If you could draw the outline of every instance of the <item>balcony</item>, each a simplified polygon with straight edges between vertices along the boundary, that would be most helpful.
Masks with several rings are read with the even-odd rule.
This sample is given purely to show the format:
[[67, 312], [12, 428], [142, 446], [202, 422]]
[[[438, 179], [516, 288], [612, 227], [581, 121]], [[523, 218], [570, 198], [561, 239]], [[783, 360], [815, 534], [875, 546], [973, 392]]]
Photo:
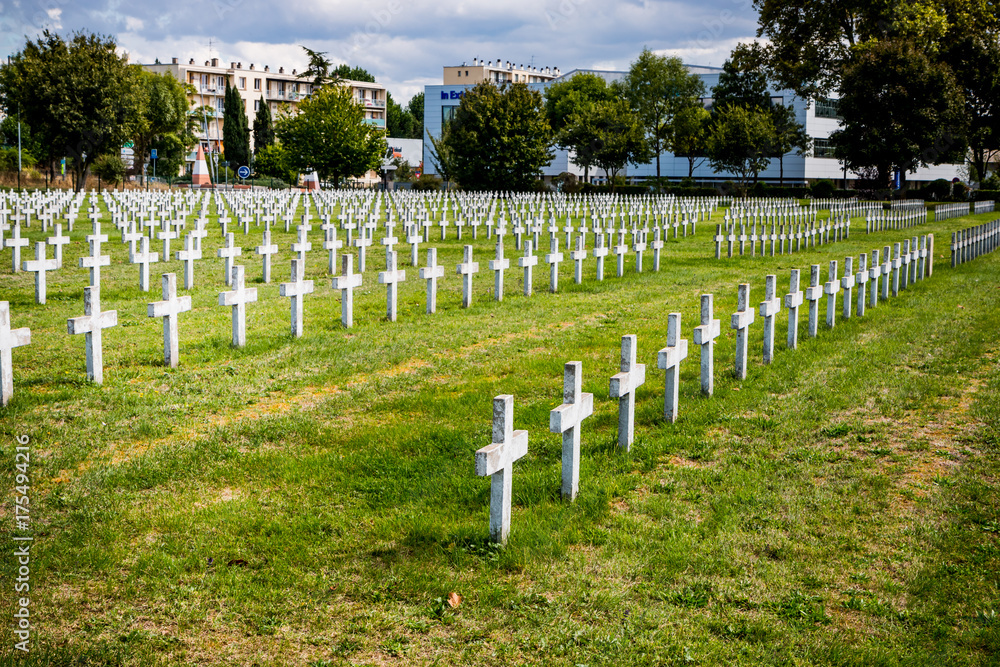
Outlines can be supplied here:
[[356, 100], [360, 105], [371, 108], [385, 108], [385, 101], [381, 100], [364, 98], [356, 98]]
[[380, 118], [379, 119], [369, 118], [364, 119], [365, 124], [372, 125], [384, 129], [385, 127], [385, 120]]

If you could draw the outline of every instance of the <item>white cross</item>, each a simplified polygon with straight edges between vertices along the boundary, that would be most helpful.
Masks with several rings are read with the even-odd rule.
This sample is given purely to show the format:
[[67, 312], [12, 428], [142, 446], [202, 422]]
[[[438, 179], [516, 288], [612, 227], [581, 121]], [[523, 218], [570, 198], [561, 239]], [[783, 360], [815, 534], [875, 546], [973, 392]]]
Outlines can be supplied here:
[[495, 248], [495, 259], [488, 262], [488, 266], [495, 274], [495, 301], [503, 301], [504, 285], [504, 271], [510, 267], [510, 260], [504, 258], [504, 249], [502, 236], [498, 236]]
[[636, 364], [637, 350], [637, 341], [635, 335], [624, 335], [622, 341], [620, 363], [620, 372], [611, 378], [609, 391], [610, 397], [619, 399], [618, 446], [628, 452], [634, 439], [635, 392], [645, 381], [645, 364]]
[[659, 227], [654, 227], [654, 239], [651, 245], [653, 251], [654, 263], [653, 268], [654, 272], [660, 272], [660, 265], [661, 251], [664, 246], [664, 242], [661, 238], [661, 231]]
[[149, 250], [149, 237], [141, 236], [141, 252], [137, 253], [130, 253], [130, 263], [140, 265], [140, 278], [139, 282], [141, 291], [145, 292], [149, 292], [149, 270], [150, 264], [158, 262], [159, 258], [158, 253], [151, 253]]
[[583, 420], [593, 414], [593, 393], [582, 393], [582, 362], [574, 361], [565, 364], [564, 371], [563, 396], [564, 403], [550, 412], [550, 432], [562, 434], [562, 496], [572, 501], [577, 495], [579, 484], [579, 465], [581, 436], [580, 429]]
[[678, 415], [679, 391], [679, 370], [680, 362], [688, 357], [688, 340], [680, 338], [681, 328], [681, 313], [669, 313], [668, 318], [667, 345], [658, 352], [658, 368], [666, 370], [665, 385], [664, 410], [664, 418], [671, 423], [675, 423]]
[[457, 265], [457, 274], [463, 275], [463, 296], [462, 307], [467, 308], [471, 306], [472, 300], [472, 285], [473, 275], [479, 271], [479, 263], [472, 260], [473, 254], [473, 245], [464, 245], [464, 251], [463, 262]]
[[746, 378], [748, 361], [748, 329], [755, 319], [755, 311], [750, 305], [750, 285], [746, 283], [738, 285], [738, 293], [737, 312], [731, 316], [731, 329], [736, 330], [737, 334], [735, 360], [735, 365], [734, 369], [736, 378], [742, 380]]
[[550, 266], [550, 292], [555, 293], [558, 291], [558, 265], [563, 259], [563, 254], [559, 252], [559, 239], [553, 235], [550, 238], [550, 253], [545, 256], [545, 260]]
[[833, 328], [835, 324], [836, 297], [840, 290], [841, 284], [838, 278], [838, 266], [836, 260], [830, 260], [829, 267], [828, 280], [824, 286], [824, 291], [827, 296], [827, 310], [826, 323], [829, 328]]
[[533, 267], [537, 265], [538, 261], [538, 257], [532, 254], [533, 250], [533, 244], [531, 240], [524, 240], [524, 253], [523, 257], [518, 258], [518, 265], [524, 269], [524, 295], [529, 297], [532, 293], [532, 279]]
[[808, 332], [810, 337], [816, 337], [818, 334], [818, 312], [819, 302], [822, 297], [823, 292], [823, 288], [820, 284], [820, 265], [811, 265], [810, 270], [810, 286], [805, 289], [805, 300], [809, 302], [808, 325]]
[[759, 314], [764, 319], [763, 363], [770, 364], [773, 359], [774, 351], [775, 317], [781, 308], [781, 298], [777, 296], [776, 275], [767, 275], [765, 285], [765, 300], [759, 305]]
[[900, 243], [894, 243], [893, 248], [893, 257], [891, 261], [892, 271], [892, 295], [893, 297], [897, 296], [900, 288], [900, 269], [902, 265], [902, 260], [900, 254]]
[[605, 258], [609, 253], [609, 248], [604, 245], [604, 234], [597, 234], [595, 246], [592, 254], [597, 259], [596, 272], [596, 279], [599, 281], [603, 281], [604, 273], [604, 264]]
[[527, 455], [528, 443], [528, 432], [524, 430], [513, 431], [513, 395], [500, 395], [493, 399], [492, 444], [475, 451], [475, 469], [477, 476], [491, 476], [490, 513], [490, 537], [493, 542], [502, 544], [506, 542], [510, 526], [512, 487], [512, 463]]
[[298, 259], [303, 262], [306, 260], [306, 253], [312, 249], [312, 244], [307, 239], [307, 230], [305, 226], [300, 225], [297, 229], [298, 231], [298, 242], [291, 245], [291, 250], [299, 255]]
[[265, 228], [262, 234], [262, 245], [256, 247], [255, 252], [263, 257], [263, 279], [264, 283], [270, 283], [271, 279], [271, 265], [272, 263], [271, 256], [278, 252], [278, 244], [271, 244], [271, 233], [269, 228]]
[[245, 267], [241, 265], [235, 265], [232, 269], [231, 279], [228, 284], [232, 286], [233, 290], [219, 293], [219, 306], [232, 306], [232, 346], [240, 348], [246, 345], [246, 303], [257, 302], [257, 288], [245, 288]]
[[122, 244], [127, 243], [129, 246], [129, 254], [130, 256], [135, 253], [136, 243], [144, 236], [139, 232], [135, 231], [135, 223], [134, 221], [128, 226], [122, 227]]
[[343, 247], [343, 242], [337, 238], [337, 231], [335, 225], [324, 225], [325, 233], [325, 239], [323, 243], [323, 249], [328, 251], [328, 273], [331, 275], [335, 274], [337, 269], [336, 262], [337, 251]]
[[800, 273], [798, 269], [791, 269], [790, 288], [789, 293], [785, 295], [785, 305], [789, 313], [789, 321], [787, 339], [787, 348], [796, 350], [798, 341], [798, 309], [802, 304], [804, 299], [804, 295], [800, 288]]
[[31, 272], [35, 273], [36, 303], [41, 304], [46, 304], [46, 275], [47, 271], [58, 269], [58, 262], [54, 259], [50, 260], [46, 259], [47, 244], [43, 242], [37, 242], [35, 245], [35, 260], [27, 260], [22, 263], [22, 269], [27, 272]]
[[303, 323], [304, 315], [303, 296], [314, 292], [314, 280], [304, 280], [305, 261], [300, 259], [292, 259], [291, 264], [291, 282], [279, 284], [279, 295], [283, 297], [290, 297], [290, 320], [291, 334], [295, 339], [303, 336]]
[[182, 251], [176, 251], [175, 254], [176, 259], [182, 261], [184, 265], [184, 289], [189, 290], [193, 289], [194, 273], [194, 261], [201, 258], [201, 254], [200, 250], [196, 249], [196, 239], [190, 231], [185, 237], [185, 249]]
[[700, 325], [693, 329], [693, 343], [701, 347], [700, 376], [702, 393], [709, 396], [713, 395], [714, 387], [714, 349], [715, 339], [721, 335], [720, 320], [712, 318], [714, 307], [713, 303], [714, 299], [712, 294], [704, 294], [701, 296]]
[[642, 273], [643, 267], [643, 253], [647, 247], [645, 232], [641, 232], [637, 238], [633, 245], [633, 249], [636, 254], [636, 269], [637, 273]]
[[431, 248], [427, 250], [427, 266], [423, 267], [419, 269], [419, 277], [427, 281], [427, 289], [426, 312], [430, 314], [436, 313], [437, 280], [444, 276], [444, 267], [437, 264], [437, 248]]
[[235, 258], [242, 255], [242, 248], [235, 246], [234, 233], [226, 233], [226, 245], [217, 250], [217, 256], [224, 259], [224, 266], [225, 274], [224, 279], [226, 285], [232, 285], [231, 281], [233, 273]]
[[66, 236], [62, 236], [62, 225], [58, 223], [55, 226], [55, 234], [47, 239], [47, 244], [54, 246], [54, 254], [57, 264], [57, 268], [62, 268], [63, 264], [63, 246], [70, 243], [70, 237]]
[[170, 248], [170, 241], [179, 238], [177, 231], [171, 230], [168, 219], [164, 218], [161, 224], [161, 231], [157, 232], [156, 238], [163, 242], [162, 249], [162, 256], [166, 262], [171, 255]]
[[576, 249], [570, 253], [570, 258], [575, 262], [574, 273], [574, 281], [577, 285], [582, 283], [582, 272], [583, 262], [587, 256], [587, 252], [583, 246], [584, 238], [582, 234], [576, 238]]
[[342, 315], [342, 325], [346, 328], [351, 328], [353, 324], [353, 290], [362, 286], [362, 274], [353, 274], [353, 255], [349, 253], [342, 255], [342, 270], [341, 275], [333, 278], [332, 283], [332, 288], [341, 291]]
[[359, 230], [359, 236], [354, 241], [354, 246], [358, 248], [358, 269], [359, 273], [364, 273], [366, 265], [366, 248], [372, 245], [372, 239], [367, 237], [366, 230], [363, 228]]
[[867, 265], [868, 256], [864, 253], [859, 256], [859, 269], [855, 276], [858, 289], [857, 306], [857, 315], [862, 318], [865, 314], [865, 308], [868, 296], [866, 284], [869, 280], [869, 273]]
[[68, 319], [68, 333], [72, 335], [85, 334], [87, 376], [89, 380], [99, 385], [103, 383], [103, 364], [102, 329], [117, 326], [117, 311], [101, 311], [99, 287], [89, 286], [84, 288], [85, 312], [84, 316]]
[[4, 240], [4, 246], [12, 249], [12, 271], [16, 273], [21, 271], [21, 248], [26, 248], [29, 244], [29, 240], [20, 236], [20, 225], [14, 222], [12, 236]]
[[[408, 225], [408, 230], [406, 236], [406, 242], [411, 244], [411, 265], [416, 267], [418, 263], [419, 245], [421, 241], [421, 237], [419, 233], [419, 229], [416, 224]], [[474, 239], [475, 237], [475, 230], [474, 232]]]
[[882, 278], [881, 296], [882, 300], [888, 300], [890, 285], [889, 275], [891, 272], [892, 262], [890, 252], [890, 247], [887, 245], [883, 247], [882, 256], [881, 272]]
[[841, 287], [844, 291], [843, 302], [843, 317], [845, 320], [851, 317], [853, 306], [853, 292], [856, 282], [856, 276], [853, 271], [853, 257], [846, 257], [844, 265], [844, 274], [841, 278]]
[[625, 254], [628, 250], [628, 246], [624, 242], [624, 233], [619, 231], [618, 243], [613, 249], [616, 256], [617, 275], [620, 279], [624, 274], [624, 258]]
[[387, 319], [391, 322], [395, 322], [397, 318], [398, 294], [398, 284], [405, 280], [405, 270], [397, 270], [397, 254], [395, 251], [387, 250], [386, 265], [386, 270], [379, 273], [377, 279], [380, 284], [385, 284], [387, 291]]
[[4, 406], [8, 404], [13, 393], [12, 350], [14, 348], [31, 344], [30, 329], [26, 327], [12, 330], [10, 326], [10, 315], [9, 302], [0, 300], [0, 405]]
[[91, 251], [91, 255], [79, 258], [79, 268], [88, 268], [90, 272], [90, 286], [100, 289], [101, 266], [110, 266], [110, 255], [100, 255], [100, 248], [102, 243], [108, 241], [108, 236], [100, 234], [100, 223], [94, 223], [94, 233], [86, 237]]
[[163, 300], [148, 304], [148, 317], [163, 317], [164, 353], [164, 364], [172, 368], [177, 368], [179, 359], [178, 313], [190, 311], [192, 307], [192, 300], [190, 294], [178, 298], [177, 291], [176, 273], [162, 274], [162, 288]]

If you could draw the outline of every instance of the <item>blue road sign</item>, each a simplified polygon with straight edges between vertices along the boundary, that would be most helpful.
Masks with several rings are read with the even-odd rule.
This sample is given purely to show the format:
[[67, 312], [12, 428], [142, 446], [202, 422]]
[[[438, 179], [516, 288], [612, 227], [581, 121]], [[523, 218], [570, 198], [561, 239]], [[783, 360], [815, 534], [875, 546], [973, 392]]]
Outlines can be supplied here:
[[240, 166], [237, 173], [240, 178], [243, 179], [249, 178], [250, 174], [250, 170], [249, 167], [244, 165], [245, 166]]
[[156, 160], [157, 158], [157, 149], [151, 149], [150, 156], [152, 160]]

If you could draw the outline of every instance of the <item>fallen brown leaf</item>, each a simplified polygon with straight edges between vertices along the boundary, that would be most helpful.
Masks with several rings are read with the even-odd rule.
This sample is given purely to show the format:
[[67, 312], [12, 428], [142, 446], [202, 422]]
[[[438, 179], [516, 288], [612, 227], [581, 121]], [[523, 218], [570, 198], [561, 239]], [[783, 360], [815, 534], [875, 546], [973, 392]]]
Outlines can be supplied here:
[[461, 596], [455, 592], [451, 592], [447, 598], [447, 602], [450, 608], [457, 608], [461, 604], [462, 600]]

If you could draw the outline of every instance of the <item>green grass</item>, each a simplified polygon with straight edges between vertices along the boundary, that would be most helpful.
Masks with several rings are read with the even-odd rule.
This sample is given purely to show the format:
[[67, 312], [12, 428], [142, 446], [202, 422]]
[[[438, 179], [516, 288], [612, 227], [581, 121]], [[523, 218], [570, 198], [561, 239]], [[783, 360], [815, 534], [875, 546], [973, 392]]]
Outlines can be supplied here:
[[[386, 322], [381, 248], [372, 247], [350, 332], [339, 327], [340, 300], [326, 275], [326, 252], [313, 250], [307, 272], [317, 291], [306, 298], [304, 338], [289, 338], [288, 301], [277, 296], [295, 235], [275, 232], [282, 253], [257, 303], [248, 306], [248, 347], [230, 348], [229, 309], [216, 305], [223, 283], [215, 223], [197, 268], [192, 312], [180, 315], [181, 367], [162, 367], [162, 325], [146, 316], [146, 303], [159, 299], [159, 273], [182, 270], [179, 261], [154, 265], [151, 293], [143, 294], [121, 243], [112, 242], [102, 293], [104, 308], [119, 310], [119, 327], [105, 331], [105, 385], [86, 383], [82, 336], [67, 336], [65, 318], [81, 315], [86, 272], [75, 267], [90, 225], [78, 224], [62, 271], [49, 275], [49, 304], [36, 306], [31, 275], [9, 273], [9, 251], [1, 254], [0, 297], [11, 302], [12, 326], [32, 328], [32, 345], [14, 350], [15, 397], [0, 413], [0, 450], [4, 459], [2, 532], [12, 527], [15, 436], [30, 435], [34, 541], [31, 578], [36, 650], [24, 662], [4, 637], [0, 661], [30, 664], [320, 665], [410, 663], [416, 664], [993, 665], [998, 647], [1000, 383], [1000, 256], [986, 256], [953, 270], [947, 266], [949, 232], [993, 217], [969, 216], [907, 230], [865, 235], [792, 255], [714, 260], [714, 220], [686, 239], [667, 240], [661, 273], [635, 274], [632, 255], [624, 278], [615, 278], [613, 256], [598, 284], [589, 258], [583, 285], [572, 284], [572, 261], [562, 264], [559, 295], [547, 294], [548, 266], [537, 267], [533, 297], [522, 297], [520, 270], [508, 271], [504, 302], [490, 302], [492, 241], [473, 240], [480, 266], [472, 309], [461, 309], [460, 241], [431, 240], [446, 270], [435, 315], [424, 314], [424, 284], [408, 264], [409, 245], [396, 246], [408, 279], [400, 288], [399, 322]], [[787, 313], [779, 314], [777, 357], [768, 368], [760, 365], [761, 324], [750, 333], [754, 362], [744, 382], [732, 378], [734, 336], [726, 325], [740, 282], [752, 283], [752, 303], [762, 301], [764, 275], [777, 273], [780, 293], [787, 291], [789, 269], [859, 254], [928, 230], [937, 234], [935, 275], [855, 319], [801, 340], [798, 352], [784, 349]], [[529, 430], [529, 455], [514, 465], [512, 538], [503, 549], [488, 542], [489, 481], [473, 475], [473, 452], [490, 441], [492, 397], [503, 392], [515, 395], [515, 428]], [[699, 294], [713, 292], [724, 332], [716, 349], [716, 395], [699, 397], [697, 347], [683, 364], [679, 422], [662, 423], [663, 373], [655, 368], [656, 351], [665, 344], [667, 312], [681, 312], [685, 339], [697, 321]], [[584, 423], [580, 494], [574, 505], [559, 500], [560, 436], [548, 432], [548, 412], [561, 402], [562, 365], [582, 360], [585, 391], [595, 393], [595, 414]], [[617, 404], [608, 398], [608, 380], [617, 370], [621, 335], [636, 333], [648, 380], [638, 393], [636, 443], [628, 456], [616, 450]], [[259, 229], [236, 231], [249, 281], [260, 277]], [[4, 558], [1, 615], [11, 618], [14, 561]]]

